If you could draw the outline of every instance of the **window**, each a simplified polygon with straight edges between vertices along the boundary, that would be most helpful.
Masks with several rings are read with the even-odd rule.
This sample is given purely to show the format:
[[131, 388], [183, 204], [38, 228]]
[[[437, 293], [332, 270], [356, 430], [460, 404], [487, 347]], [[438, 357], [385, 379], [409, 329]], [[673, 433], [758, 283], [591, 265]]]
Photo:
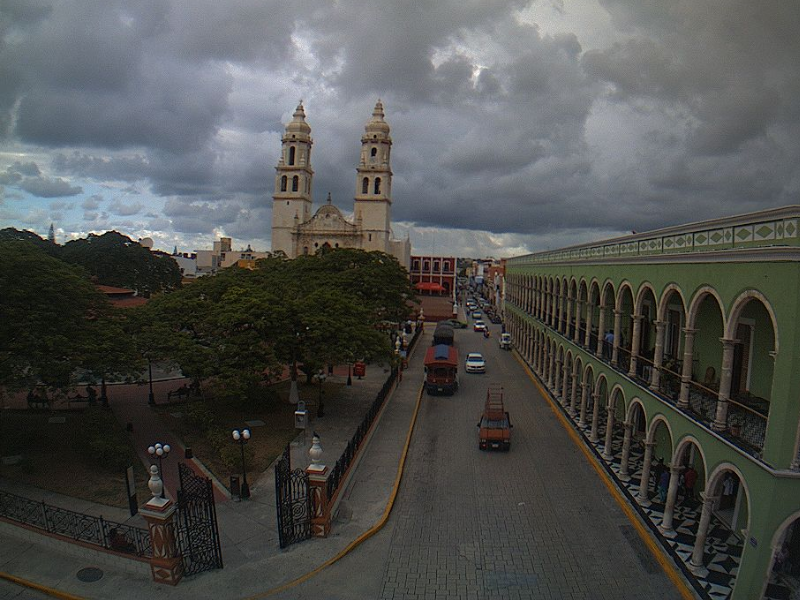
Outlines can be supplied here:
[[374, 190], [374, 194], [380, 194], [381, 192], [381, 178], [377, 178], [375, 179]]
[[430, 270], [430, 262], [426, 260], [423, 264], [423, 272], [429, 272]]
[[299, 187], [299, 178], [298, 176], [294, 176], [292, 180], [292, 191], [298, 191]]
[[371, 243], [372, 239], [372, 234], [370, 234], [372, 233], [368, 234], [368, 241], [370, 241]]
[[364, 177], [362, 181], [362, 194], [367, 194], [369, 185], [368, 178]]
[[288, 164], [290, 165], [294, 165], [295, 163], [295, 158], [296, 148], [293, 146], [289, 148], [289, 157]]
[[304, 246], [303, 249], [303, 255], [308, 255], [309, 251], [309, 250], [308, 246]]
[[284, 192], [287, 191], [288, 179], [285, 175], [281, 177], [280, 187], [280, 191]]
[[414, 271], [418, 271], [419, 269], [419, 260], [414, 260], [412, 264], [412, 270]]
[[377, 148], [373, 147], [371, 150], [371, 157], [376, 157], [377, 153]]
[[434, 260], [433, 267], [434, 272], [438, 272], [440, 269], [440, 265], [439, 261], [435, 261]]

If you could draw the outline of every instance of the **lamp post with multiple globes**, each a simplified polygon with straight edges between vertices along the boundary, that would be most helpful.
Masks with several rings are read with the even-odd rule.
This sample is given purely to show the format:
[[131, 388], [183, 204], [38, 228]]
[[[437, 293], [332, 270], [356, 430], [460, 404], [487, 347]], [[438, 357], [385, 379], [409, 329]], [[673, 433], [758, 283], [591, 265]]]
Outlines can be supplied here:
[[163, 459], [166, 458], [171, 450], [171, 447], [167, 444], [157, 443], [148, 447], [148, 453], [154, 458], [158, 460], [158, 465], [159, 475], [162, 480], [162, 485], [161, 498], [165, 498], [164, 485], [163, 487], [164, 478], [162, 464]]
[[250, 433], [249, 429], [243, 429], [243, 431], [235, 430], [231, 433], [234, 441], [240, 443], [241, 453], [242, 467], [243, 481], [240, 490], [240, 499], [246, 499], [250, 497], [250, 491], [246, 476], [245, 457], [244, 446], [250, 438]]

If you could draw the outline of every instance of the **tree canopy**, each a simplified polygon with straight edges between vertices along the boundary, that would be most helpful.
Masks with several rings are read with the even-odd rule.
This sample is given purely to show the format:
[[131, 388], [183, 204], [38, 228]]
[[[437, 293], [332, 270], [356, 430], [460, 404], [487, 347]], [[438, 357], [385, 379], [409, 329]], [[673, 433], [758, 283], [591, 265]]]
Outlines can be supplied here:
[[80, 265], [101, 284], [132, 289], [140, 295], [147, 296], [180, 288], [181, 278], [180, 268], [171, 257], [154, 253], [127, 237], [115, 231], [110, 231], [100, 235], [91, 234], [86, 238], [68, 242], [61, 248], [60, 258], [69, 263]]
[[156, 298], [140, 311], [143, 327], [139, 334], [150, 346], [150, 352], [162, 357], [169, 356], [178, 362], [186, 376], [216, 379], [228, 393], [241, 393], [244, 387], [253, 383], [278, 378], [287, 365], [302, 364], [308, 373], [331, 363], [387, 358], [392, 351], [388, 337], [378, 329], [385, 320], [404, 321], [410, 313], [409, 301], [414, 295], [407, 273], [394, 258], [384, 253], [345, 249], [337, 249], [324, 254], [287, 259], [277, 255], [258, 261], [254, 270], [232, 268], [199, 279], [182, 290]]
[[13, 389], [23, 389], [41, 382], [50, 387], [63, 388], [67, 387], [75, 370], [83, 366], [90, 347], [111, 310], [107, 300], [86, 277], [84, 270], [69, 265], [49, 255], [36, 245], [25, 241], [0, 241], [0, 353], [0, 385]]

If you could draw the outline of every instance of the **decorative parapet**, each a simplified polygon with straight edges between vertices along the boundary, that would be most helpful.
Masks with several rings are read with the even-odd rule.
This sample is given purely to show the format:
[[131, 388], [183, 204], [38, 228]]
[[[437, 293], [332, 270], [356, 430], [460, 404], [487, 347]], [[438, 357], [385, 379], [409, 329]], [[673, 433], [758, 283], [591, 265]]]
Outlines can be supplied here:
[[776, 209], [678, 226], [617, 238], [599, 243], [573, 246], [553, 251], [540, 252], [508, 259], [508, 265], [513, 266], [568, 262], [593, 262], [601, 260], [680, 254], [689, 254], [772, 247], [800, 247], [800, 206], [795, 205]]

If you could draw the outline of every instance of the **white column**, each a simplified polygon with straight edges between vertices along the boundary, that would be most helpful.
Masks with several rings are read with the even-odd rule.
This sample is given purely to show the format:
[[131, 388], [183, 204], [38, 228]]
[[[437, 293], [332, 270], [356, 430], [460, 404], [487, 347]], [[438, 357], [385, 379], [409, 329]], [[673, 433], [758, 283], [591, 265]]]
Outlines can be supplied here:
[[653, 369], [651, 373], [651, 379], [649, 387], [654, 391], [658, 391], [660, 384], [660, 370], [663, 364], [663, 358], [664, 340], [666, 328], [666, 322], [662, 321], [655, 321], [656, 331], [656, 337], [654, 353], [654, 362]]
[[645, 444], [645, 449], [642, 472], [640, 480], [639, 489], [637, 499], [640, 505], [649, 507], [650, 503], [648, 491], [653, 451], [656, 442], [648, 441]]
[[584, 346], [589, 349], [590, 346], [590, 342], [593, 320], [594, 306], [591, 302], [587, 302], [586, 327], [586, 331], [584, 341]]
[[633, 423], [629, 421], [623, 422], [624, 428], [624, 433], [620, 471], [620, 478], [626, 481], [630, 479], [628, 471], [629, 465], [629, 457], [632, 437]]
[[732, 371], [735, 345], [738, 340], [719, 338], [723, 345], [722, 365], [721, 368], [719, 394], [716, 408], [715, 419], [711, 427], [716, 431], [724, 431], [727, 427], [727, 411], [732, 379]]
[[613, 408], [610, 402], [607, 405], [607, 419], [605, 436], [604, 449], [602, 455], [604, 459], [609, 460], [613, 457], [612, 449], [613, 433], [613, 427], [615, 420], [615, 416]]
[[578, 370], [579, 364], [573, 357], [572, 380], [569, 414], [574, 418], [576, 414], [577, 402], [577, 391], [579, 384], [579, 374]]
[[681, 376], [681, 385], [680, 394], [677, 406], [681, 408], [685, 408], [689, 406], [689, 400], [690, 384], [692, 372], [693, 350], [694, 337], [697, 330], [686, 328], [684, 331], [684, 347], [683, 362]]
[[596, 392], [592, 394], [593, 402], [592, 424], [590, 434], [590, 441], [594, 443], [599, 442], [598, 428], [598, 424], [600, 408], [599, 399], [600, 395]]
[[674, 534], [673, 529], [673, 524], [674, 510], [677, 498], [677, 494], [681, 467], [679, 464], [670, 464], [670, 478], [664, 512], [663, 520], [660, 526], [661, 531], [665, 534]]
[[632, 317], [634, 321], [633, 325], [630, 364], [628, 373], [629, 377], [634, 377], [636, 374], [639, 352], [640, 339], [641, 335], [641, 324], [644, 316], [636, 314]]
[[581, 316], [584, 303], [580, 300], [578, 298], [575, 302], [576, 307], [575, 314], [575, 328], [573, 337], [573, 341], [576, 345], [580, 345], [580, 330]]
[[587, 410], [589, 385], [583, 381], [580, 385], [581, 385], [581, 402], [579, 422], [579, 427], [584, 428], [586, 427], [586, 416]]
[[709, 526], [713, 509], [718, 499], [716, 496], [707, 496], [705, 492], [700, 493], [703, 505], [692, 555], [690, 562], [690, 567], [693, 571], [705, 569], [703, 562], [705, 542], [707, 538]]

